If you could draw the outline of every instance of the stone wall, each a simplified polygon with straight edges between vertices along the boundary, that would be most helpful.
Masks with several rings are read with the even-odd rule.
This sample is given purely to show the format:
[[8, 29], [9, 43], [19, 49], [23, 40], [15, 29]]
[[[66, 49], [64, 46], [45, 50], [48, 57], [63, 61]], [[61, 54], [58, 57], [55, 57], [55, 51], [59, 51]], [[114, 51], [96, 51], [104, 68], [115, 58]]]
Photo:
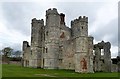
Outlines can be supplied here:
[[27, 41], [23, 41], [23, 66], [25, 67], [29, 67], [29, 61], [31, 56], [30, 55], [31, 53], [29, 43]]
[[73, 69], [71, 70], [75, 69], [74, 56], [75, 53], [74, 42], [73, 40], [66, 40], [68, 41], [64, 41], [63, 50], [62, 49], [63, 53], [63, 59], [62, 64], [63, 62], [63, 67], [61, 68], [66, 69]]
[[[111, 58], [111, 54], [110, 50], [111, 46], [110, 42], [105, 42], [103, 41], [99, 43], [94, 45], [95, 54], [95, 58], [94, 62], [95, 60], [94, 66], [94, 70], [97, 71], [111, 72], [111, 63], [112, 65]], [[104, 51], [104, 55], [101, 56], [101, 49], [105, 50]]]
[[118, 65], [116, 64], [112, 64], [111, 67], [111, 72], [118, 72]]

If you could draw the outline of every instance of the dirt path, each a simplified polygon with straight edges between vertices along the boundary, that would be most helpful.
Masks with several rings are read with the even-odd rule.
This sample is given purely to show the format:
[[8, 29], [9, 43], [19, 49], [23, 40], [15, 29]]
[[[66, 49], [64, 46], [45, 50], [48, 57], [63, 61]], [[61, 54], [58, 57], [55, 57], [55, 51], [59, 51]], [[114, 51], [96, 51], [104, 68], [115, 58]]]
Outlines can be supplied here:
[[34, 74], [40, 76], [52, 77], [56, 77], [56, 76], [45, 74]]

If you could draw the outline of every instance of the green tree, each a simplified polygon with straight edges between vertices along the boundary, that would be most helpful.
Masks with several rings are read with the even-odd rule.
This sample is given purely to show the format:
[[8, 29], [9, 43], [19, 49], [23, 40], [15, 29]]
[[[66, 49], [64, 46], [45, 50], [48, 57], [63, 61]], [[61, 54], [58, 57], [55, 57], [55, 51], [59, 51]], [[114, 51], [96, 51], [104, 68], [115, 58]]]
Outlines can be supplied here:
[[12, 55], [11, 54], [13, 51], [13, 49], [9, 47], [4, 47], [6, 48], [2, 49], [2, 53], [4, 54], [2, 58], [3, 62], [5, 62], [9, 64], [10, 62], [8, 57]]
[[3, 52], [5, 57], [9, 57], [13, 51], [14, 50], [10, 47], [4, 47], [6, 48], [2, 49], [2, 53]]

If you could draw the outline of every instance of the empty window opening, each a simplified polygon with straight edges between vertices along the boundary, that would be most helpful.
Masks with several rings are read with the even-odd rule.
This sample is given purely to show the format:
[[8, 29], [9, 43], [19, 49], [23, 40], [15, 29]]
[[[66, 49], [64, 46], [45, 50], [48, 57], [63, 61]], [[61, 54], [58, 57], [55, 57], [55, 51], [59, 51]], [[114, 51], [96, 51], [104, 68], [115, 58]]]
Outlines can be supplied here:
[[48, 30], [46, 33], [47, 37], [48, 35]]
[[48, 48], [46, 48], [46, 53], [48, 53]]
[[104, 53], [104, 49], [101, 49], [101, 54], [103, 57]]
[[44, 41], [45, 39], [45, 33], [44, 35]]
[[83, 27], [82, 28], [83, 30]]

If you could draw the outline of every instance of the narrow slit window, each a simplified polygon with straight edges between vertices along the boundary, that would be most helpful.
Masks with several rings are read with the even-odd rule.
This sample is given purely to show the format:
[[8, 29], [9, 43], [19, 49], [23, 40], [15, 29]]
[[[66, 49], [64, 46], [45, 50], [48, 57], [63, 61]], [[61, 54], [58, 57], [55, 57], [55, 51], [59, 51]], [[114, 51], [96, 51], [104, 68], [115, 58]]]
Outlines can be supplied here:
[[48, 48], [46, 48], [46, 53], [48, 53]]
[[47, 37], [48, 35], [48, 30], [46, 33]]
[[83, 27], [82, 28], [83, 30]]

